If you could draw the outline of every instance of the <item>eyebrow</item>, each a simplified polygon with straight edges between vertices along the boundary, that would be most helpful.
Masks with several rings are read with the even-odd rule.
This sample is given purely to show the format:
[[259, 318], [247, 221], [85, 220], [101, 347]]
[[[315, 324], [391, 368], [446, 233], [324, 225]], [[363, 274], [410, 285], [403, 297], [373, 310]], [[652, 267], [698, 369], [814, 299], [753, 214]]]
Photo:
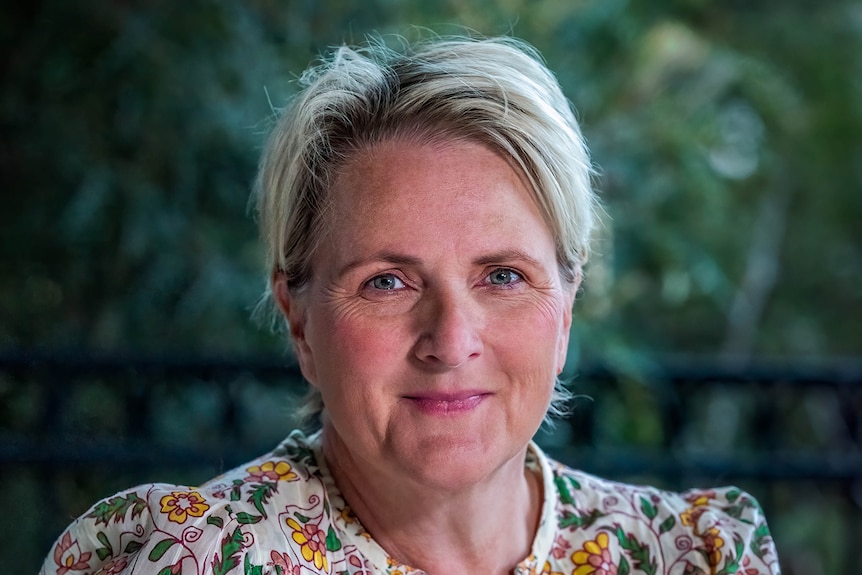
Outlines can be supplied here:
[[[383, 262], [398, 265], [418, 266], [422, 263], [422, 259], [395, 252], [384, 251], [371, 254], [371, 255], [350, 260], [338, 270], [338, 276], [341, 277], [355, 269], [373, 262]], [[520, 250], [514, 249], [505, 249], [478, 257], [473, 261], [474, 265], [486, 265], [503, 264], [514, 261], [525, 262], [532, 267], [541, 267], [541, 263], [535, 258]]]
[[383, 262], [400, 265], [409, 265], [413, 266], [421, 264], [421, 259], [394, 252], [383, 251], [372, 254], [368, 256], [354, 259], [349, 261], [338, 270], [338, 277], [342, 276], [357, 268], [372, 262]]
[[541, 263], [536, 259], [525, 252], [515, 249], [506, 249], [482, 256], [474, 260], [475, 265], [481, 265], [502, 264], [511, 261], [516, 261], [525, 262], [529, 265], [535, 267], [541, 267]]

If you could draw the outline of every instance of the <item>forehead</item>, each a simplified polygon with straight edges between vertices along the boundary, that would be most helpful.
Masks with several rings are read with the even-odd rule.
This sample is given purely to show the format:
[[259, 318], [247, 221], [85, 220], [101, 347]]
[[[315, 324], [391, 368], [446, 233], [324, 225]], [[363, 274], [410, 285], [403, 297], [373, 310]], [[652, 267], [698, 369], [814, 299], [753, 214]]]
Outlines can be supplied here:
[[536, 206], [530, 189], [519, 171], [501, 156], [481, 144], [458, 140], [437, 143], [389, 141], [378, 144], [358, 154], [341, 170], [331, 189], [329, 210], [324, 223], [325, 230], [314, 256], [315, 275], [342, 269], [349, 261], [372, 261], [381, 254], [397, 254], [401, 257], [434, 265], [454, 266], [486, 258], [493, 253], [521, 253], [550, 267], [555, 261], [554, 240]]
[[[471, 212], [482, 204], [491, 201], [501, 208], [519, 203], [521, 208], [532, 212], [537, 209], [531, 187], [519, 168], [509, 159], [484, 145], [470, 140], [437, 138], [426, 141], [403, 139], [391, 139], [368, 146], [354, 153], [339, 170], [330, 192], [331, 207], [338, 219], [354, 219], [358, 211], [367, 214], [381, 211], [408, 214], [420, 211], [428, 213], [430, 207], [437, 216], [458, 215], [463, 219], [469, 218]], [[450, 214], [457, 205], [460, 213]]]

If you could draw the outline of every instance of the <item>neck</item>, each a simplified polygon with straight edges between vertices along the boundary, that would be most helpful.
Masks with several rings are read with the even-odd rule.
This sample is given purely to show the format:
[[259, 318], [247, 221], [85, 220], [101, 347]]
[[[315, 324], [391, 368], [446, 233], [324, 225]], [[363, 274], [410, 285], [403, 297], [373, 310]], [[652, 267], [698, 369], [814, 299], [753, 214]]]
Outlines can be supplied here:
[[509, 574], [530, 552], [540, 519], [542, 503], [542, 479], [524, 466], [526, 448], [478, 484], [449, 489], [428, 486], [376, 467], [371, 469], [350, 455], [334, 431], [325, 429], [323, 439], [324, 454], [335, 482], [352, 511], [378, 544], [397, 562], [425, 571], [429, 575], [467, 573]]

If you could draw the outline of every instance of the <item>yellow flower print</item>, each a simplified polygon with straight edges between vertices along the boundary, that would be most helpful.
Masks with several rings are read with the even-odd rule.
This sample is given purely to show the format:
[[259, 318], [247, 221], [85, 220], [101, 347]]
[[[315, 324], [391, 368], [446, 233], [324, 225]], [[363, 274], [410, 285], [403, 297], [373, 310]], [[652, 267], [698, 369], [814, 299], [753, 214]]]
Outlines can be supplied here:
[[551, 565], [549, 561], [546, 561], [542, 570], [540, 573], [542, 575], [564, 575], [563, 573], [550, 570], [552, 569]]
[[328, 561], [326, 555], [326, 533], [315, 524], [309, 523], [302, 525], [292, 518], [288, 518], [286, 522], [289, 527], [293, 530], [292, 539], [299, 545], [302, 556], [306, 561], [313, 562], [315, 566], [318, 570], [328, 571]]
[[161, 508], [160, 511], [164, 514], [168, 514], [168, 519], [173, 522], [180, 524], [185, 523], [189, 516], [194, 517], [201, 517], [210, 507], [205, 501], [203, 497], [196, 491], [184, 492], [180, 491], [176, 491], [168, 495], [163, 496], [160, 501]]
[[715, 492], [708, 492], [687, 498], [687, 501], [691, 504], [690, 508], [680, 514], [680, 518], [682, 525], [691, 527], [695, 525], [702, 514], [706, 511], [705, 507], [708, 505], [710, 500], [715, 498]]
[[609, 548], [609, 535], [603, 532], [598, 534], [595, 540], [587, 541], [582, 548], [571, 555], [576, 568], [571, 575], [617, 575], [617, 566], [613, 564]]
[[707, 530], [701, 537], [704, 543], [704, 551], [706, 552], [708, 560], [711, 566], [716, 567], [719, 565], [722, 557], [721, 549], [724, 545], [724, 540], [720, 537], [720, 533], [718, 529], [714, 527]]
[[297, 474], [293, 472], [289, 463], [283, 460], [277, 462], [269, 460], [259, 465], [255, 465], [247, 468], [246, 470], [249, 474], [245, 479], [246, 483], [254, 481], [259, 482], [266, 480], [277, 482], [278, 481], [290, 481], [298, 478]]

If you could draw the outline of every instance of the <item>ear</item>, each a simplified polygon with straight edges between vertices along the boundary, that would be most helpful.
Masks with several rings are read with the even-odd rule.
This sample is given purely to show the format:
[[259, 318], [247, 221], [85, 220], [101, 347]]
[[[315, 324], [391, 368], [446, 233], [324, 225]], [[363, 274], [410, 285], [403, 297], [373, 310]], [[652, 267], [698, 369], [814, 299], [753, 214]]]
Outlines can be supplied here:
[[581, 282], [582, 276], [581, 270], [579, 267], [574, 282], [564, 282], [563, 287], [563, 315], [561, 328], [561, 332], [558, 339], [556, 371], [558, 376], [562, 373], [566, 361], [571, 328], [573, 316], [573, 309], [575, 298]]
[[302, 373], [306, 380], [314, 386], [316, 381], [316, 371], [313, 351], [307, 339], [307, 305], [304, 296], [291, 291], [286, 276], [280, 272], [274, 272], [271, 281], [271, 289], [275, 300], [287, 323], [294, 350]]

